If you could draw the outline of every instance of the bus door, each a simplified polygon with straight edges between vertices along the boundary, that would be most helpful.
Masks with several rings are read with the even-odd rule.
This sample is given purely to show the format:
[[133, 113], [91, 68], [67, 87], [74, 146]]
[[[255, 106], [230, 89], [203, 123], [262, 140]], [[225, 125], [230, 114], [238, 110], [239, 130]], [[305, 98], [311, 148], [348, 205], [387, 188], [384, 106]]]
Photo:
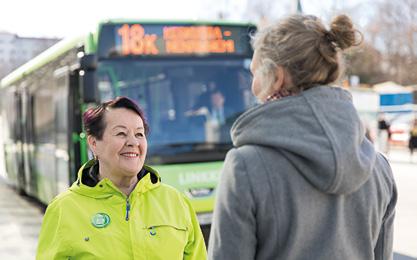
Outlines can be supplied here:
[[70, 72], [68, 80], [68, 107], [67, 105], [68, 113], [67, 111], [68, 117], [68, 132], [67, 130], [68, 136], [67, 136], [69, 147], [68, 145], [69, 161], [69, 180], [70, 184], [76, 180], [77, 176], [77, 172], [80, 167], [82, 163], [81, 152], [82, 147], [81, 143], [80, 134], [82, 134], [82, 126], [80, 97], [79, 70], [75, 70]]
[[53, 104], [55, 112], [54, 122], [55, 134], [55, 164], [56, 168], [55, 172], [56, 176], [56, 192], [59, 193], [65, 191], [68, 187], [70, 183], [70, 177], [68, 173], [70, 169], [69, 139], [68, 136], [69, 122], [72, 112], [68, 110], [69, 99], [70, 71], [68, 65], [55, 70], [53, 74], [54, 76], [54, 104]]
[[22, 138], [22, 155], [23, 167], [25, 183], [25, 190], [28, 194], [32, 195], [36, 195], [37, 187], [36, 176], [33, 171], [34, 155], [33, 156], [34, 149], [33, 134], [34, 130], [33, 123], [33, 95], [31, 95], [28, 87], [24, 87], [26, 88], [22, 88], [21, 99], [21, 104]]
[[25, 193], [26, 182], [24, 170], [23, 149], [23, 138], [24, 120], [22, 110], [22, 95], [19, 89], [16, 89], [16, 92], [14, 94], [16, 118], [14, 122], [15, 124], [13, 128], [15, 130], [14, 137], [14, 155], [15, 153], [14, 159], [16, 163], [17, 167], [17, 187], [20, 193]]
[[18, 125], [16, 121], [18, 120], [17, 116], [16, 93], [16, 87], [14, 86], [6, 89], [2, 89], [0, 96], [1, 113], [3, 123], [0, 127], [4, 127], [3, 137], [4, 160], [7, 179], [10, 180], [16, 187], [18, 184], [18, 166], [16, 158], [16, 154], [17, 140], [18, 131], [15, 129]]

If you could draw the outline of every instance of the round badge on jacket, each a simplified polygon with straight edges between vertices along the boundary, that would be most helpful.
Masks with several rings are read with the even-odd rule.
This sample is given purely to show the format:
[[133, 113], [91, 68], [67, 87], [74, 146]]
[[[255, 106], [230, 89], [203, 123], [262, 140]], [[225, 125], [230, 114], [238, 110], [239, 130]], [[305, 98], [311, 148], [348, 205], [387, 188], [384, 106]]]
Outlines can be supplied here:
[[110, 216], [105, 213], [97, 213], [91, 218], [91, 222], [94, 227], [99, 228], [103, 228], [110, 224]]

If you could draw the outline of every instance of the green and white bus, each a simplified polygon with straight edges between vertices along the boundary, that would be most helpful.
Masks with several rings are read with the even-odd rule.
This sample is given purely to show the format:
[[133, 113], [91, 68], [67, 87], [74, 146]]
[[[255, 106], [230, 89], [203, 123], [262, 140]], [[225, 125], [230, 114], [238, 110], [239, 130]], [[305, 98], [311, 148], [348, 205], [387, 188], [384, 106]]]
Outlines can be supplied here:
[[[61, 41], [2, 79], [0, 87], [0, 115], [6, 172], [8, 180], [21, 191], [47, 204], [54, 196], [63, 191], [75, 180], [77, 169], [90, 157], [82, 127], [82, 114], [88, 106], [103, 102], [118, 96], [127, 96], [136, 101], [145, 111], [150, 127], [147, 164], [154, 166], [161, 173], [162, 181], [175, 187], [186, 194], [190, 198], [202, 225], [210, 225], [215, 193], [221, 167], [226, 153], [232, 146], [229, 130], [236, 117], [255, 103], [250, 90], [251, 79], [249, 68], [252, 52], [249, 35], [256, 29], [252, 24], [207, 22], [161, 22], [125, 20], [109, 20], [99, 24], [96, 32], [78, 38]], [[214, 92], [222, 93], [221, 102], [224, 106], [224, 120], [214, 125], [210, 119], [209, 112], [212, 105]]]

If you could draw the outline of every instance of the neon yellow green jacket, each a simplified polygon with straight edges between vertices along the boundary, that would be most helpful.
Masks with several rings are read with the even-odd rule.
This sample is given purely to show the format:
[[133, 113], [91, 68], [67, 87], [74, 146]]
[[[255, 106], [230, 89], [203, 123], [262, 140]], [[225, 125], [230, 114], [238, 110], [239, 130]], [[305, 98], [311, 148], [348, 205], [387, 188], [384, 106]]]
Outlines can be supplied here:
[[110, 180], [106, 178], [98, 182], [96, 186], [90, 187], [82, 183], [82, 175], [94, 164], [91, 160], [80, 169], [77, 181], [71, 186], [69, 190], [57, 196], [48, 207], [45, 214], [40, 234], [36, 259], [42, 260], [53, 259], [146, 259], [154, 260], [159, 259], [193, 259], [197, 260], [206, 259], [206, 250], [202, 234], [194, 210], [186, 197], [172, 187], [160, 183], [160, 179], [156, 171], [149, 167], [145, 166], [147, 173], [139, 182], [128, 198]]

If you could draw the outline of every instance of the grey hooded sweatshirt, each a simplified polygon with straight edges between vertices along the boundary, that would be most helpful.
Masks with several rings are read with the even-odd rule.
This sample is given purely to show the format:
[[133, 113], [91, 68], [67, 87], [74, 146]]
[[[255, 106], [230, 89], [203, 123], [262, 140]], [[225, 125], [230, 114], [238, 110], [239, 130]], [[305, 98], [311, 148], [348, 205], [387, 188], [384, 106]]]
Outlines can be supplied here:
[[373, 146], [365, 137], [365, 132], [357, 113], [352, 104], [350, 93], [340, 88], [325, 86], [319, 86], [302, 92], [301, 94], [266, 103], [250, 109], [239, 117], [233, 126], [231, 131], [234, 149], [228, 151], [217, 192], [217, 197], [209, 244], [209, 259], [221, 260], [272, 259], [299, 260], [303, 259], [326, 260], [350, 259], [355, 260], [392, 259], [393, 229], [394, 211], [397, 195], [396, 189], [390, 166], [385, 158], [374, 150]]

